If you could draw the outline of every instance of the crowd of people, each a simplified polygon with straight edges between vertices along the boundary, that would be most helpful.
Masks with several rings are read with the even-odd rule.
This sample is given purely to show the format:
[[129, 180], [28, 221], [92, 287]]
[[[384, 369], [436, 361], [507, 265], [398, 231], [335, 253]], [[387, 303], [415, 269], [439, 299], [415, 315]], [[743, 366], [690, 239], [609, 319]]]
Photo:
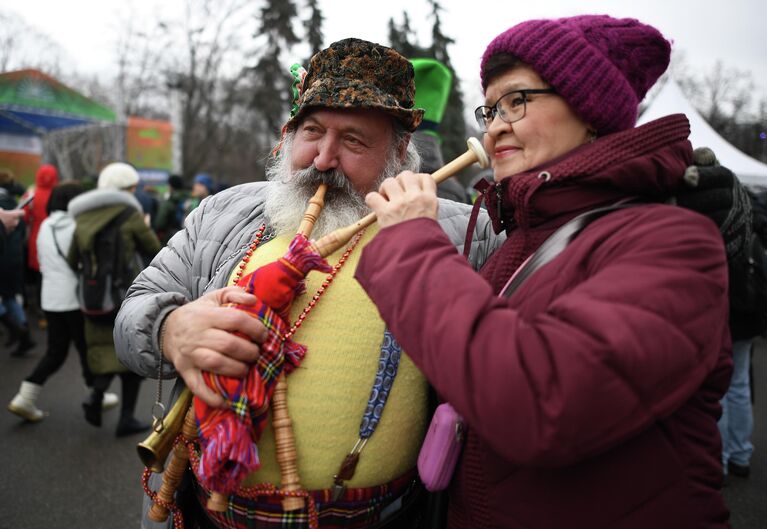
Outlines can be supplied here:
[[[98, 428], [102, 423], [102, 412], [120, 406], [121, 410], [116, 433], [119, 437], [149, 430], [149, 424], [135, 418], [135, 407], [142, 378], [126, 369], [117, 361], [112, 336], [114, 314], [103, 319], [84, 315], [78, 293], [80, 260], [93, 253], [94, 236], [99, 230], [125, 210], [133, 212], [120, 227], [125, 244], [119, 250], [121, 260], [133, 264], [128, 283], [148, 264], [161, 247], [160, 236], [165, 241], [182, 228], [185, 216], [196, 207], [201, 199], [216, 191], [212, 179], [205, 174], [198, 177], [210, 185], [204, 192], [195, 188], [188, 192], [179, 176], [171, 176], [167, 197], [160, 199], [156, 195], [139, 188], [139, 173], [127, 163], [111, 163], [103, 169], [96, 180], [96, 189], [87, 190], [85, 185], [77, 180], [60, 181], [56, 167], [50, 164], [42, 164], [36, 174], [34, 187], [26, 188], [16, 181], [10, 171], [0, 170], [0, 204], [4, 217], [0, 255], [2, 310], [0, 317], [6, 332], [5, 347], [12, 347], [11, 356], [26, 357], [36, 344], [31, 337], [30, 321], [46, 333], [46, 351], [29, 376], [22, 381], [17, 393], [8, 405], [10, 411], [30, 422], [41, 421], [47, 414], [36, 405], [46, 380], [61, 368], [72, 345], [78, 352], [83, 381], [88, 393], [82, 404], [85, 420]], [[115, 375], [119, 375], [122, 383], [122, 403], [116, 393], [107, 391]]]
[[[731, 173], [705, 151], [693, 152], [686, 116], [673, 115], [636, 127], [639, 103], [668, 67], [672, 43], [655, 28], [635, 19], [585, 15], [519, 23], [491, 39], [478, 66], [485, 101], [474, 111], [494, 173], [473, 205], [448, 185], [439, 189], [428, 173], [439, 167], [440, 99], [417, 99], [418, 88], [435, 82], [445, 98], [451, 75], [431, 61], [410, 61], [391, 48], [355, 38], [335, 42], [312, 57], [264, 182], [247, 183], [216, 193], [211, 177], [200, 173], [188, 198], [178, 177], [170, 177], [168, 199], [153, 205], [137, 191], [138, 175], [128, 164], [112, 163], [99, 174], [98, 189], [84, 193], [76, 183], [54, 183], [37, 236], [35, 258], [42, 277], [42, 308], [48, 322], [48, 351], [10, 405], [12, 411], [33, 422], [44, 415], [34, 404], [44, 381], [62, 365], [71, 341], [79, 352], [90, 395], [83, 405], [87, 422], [99, 426], [109, 383], [117, 373], [123, 382], [119, 436], [147, 429], [133, 414], [141, 378], [175, 378], [194, 393], [200, 439], [188, 442], [192, 457], [174, 497], [187, 528], [287, 527], [409, 528], [728, 528], [729, 514], [721, 493], [726, 474], [748, 477], [753, 421], [747, 382], [751, 343], [765, 328], [764, 210]], [[81, 313], [75, 272], [101, 229], [128, 211], [120, 230], [127, 262], [139, 255], [130, 273], [133, 282], [118, 312], [100, 320]], [[271, 397], [271, 381], [285, 371], [300, 492], [281, 490], [283, 443], [248, 389], [232, 397], [223, 379], [249, 380], [267, 362], [261, 387]], [[329, 186], [311, 237], [319, 239], [373, 211], [379, 220], [327, 256], [310, 253], [296, 261], [296, 234], [307, 204], [321, 183]], [[296, 274], [322, 262], [330, 272], [307, 274], [292, 306], [273, 307], [276, 315], [256, 317], [239, 308], [255, 306], [259, 272], [276, 262]], [[253, 428], [243, 444], [257, 443], [256, 457], [246, 461], [212, 441], [208, 410], [228, 411]], [[221, 492], [205, 467], [212, 452], [223, 472], [246, 468], [243, 480], [226, 490], [222, 508], [208, 502]], [[423, 439], [439, 429], [461, 451], [453, 469], [442, 445]], [[5, 315], [20, 312], [13, 288], [2, 291]], [[433, 482], [422, 459], [441, 462], [436, 471], [449, 480]], [[5, 252], [18, 247], [19, 227], [4, 236]], [[305, 506], [292, 511], [281, 502], [290, 495], [304, 498]], [[16, 336], [22, 353], [26, 320], [16, 319]], [[290, 339], [307, 346], [305, 353], [287, 355]], [[18, 218], [2, 219], [8, 231]]]

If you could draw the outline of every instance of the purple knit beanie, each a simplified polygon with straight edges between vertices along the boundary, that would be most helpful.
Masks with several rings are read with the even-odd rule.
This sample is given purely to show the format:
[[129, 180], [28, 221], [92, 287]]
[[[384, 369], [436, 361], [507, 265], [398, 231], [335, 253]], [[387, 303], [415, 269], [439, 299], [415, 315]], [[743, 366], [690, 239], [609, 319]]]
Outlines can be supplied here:
[[488, 59], [495, 54], [509, 53], [528, 64], [561, 95], [579, 117], [592, 126], [602, 135], [635, 127], [638, 106], [648, 90], [663, 73], [669, 64], [671, 45], [657, 29], [631, 18], [618, 19], [605, 15], [584, 15], [569, 18], [534, 20], [523, 22], [498, 35], [487, 47], [481, 61], [481, 75], [483, 90], [487, 89], [488, 81], [485, 69]]

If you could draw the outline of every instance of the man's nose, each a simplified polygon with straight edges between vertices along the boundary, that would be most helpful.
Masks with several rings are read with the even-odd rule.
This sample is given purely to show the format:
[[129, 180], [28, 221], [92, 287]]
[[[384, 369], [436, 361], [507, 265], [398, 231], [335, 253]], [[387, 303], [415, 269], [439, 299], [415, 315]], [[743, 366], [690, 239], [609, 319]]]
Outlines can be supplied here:
[[339, 167], [339, 146], [337, 140], [326, 135], [317, 145], [317, 154], [314, 160], [314, 166], [320, 171], [332, 170]]

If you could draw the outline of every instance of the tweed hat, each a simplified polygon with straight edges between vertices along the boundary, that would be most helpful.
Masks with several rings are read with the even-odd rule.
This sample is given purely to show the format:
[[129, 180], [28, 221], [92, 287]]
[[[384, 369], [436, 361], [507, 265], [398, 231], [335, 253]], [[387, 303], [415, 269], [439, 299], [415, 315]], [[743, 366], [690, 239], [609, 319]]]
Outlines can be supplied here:
[[396, 119], [409, 131], [414, 131], [422, 120], [423, 110], [414, 108], [415, 87], [413, 66], [406, 58], [391, 48], [359, 39], [350, 38], [336, 42], [313, 56], [306, 74], [298, 102], [298, 111], [286, 124], [287, 131], [294, 129], [309, 109], [318, 107], [346, 109], [373, 109], [383, 111]]
[[126, 189], [138, 184], [140, 178], [138, 172], [130, 165], [126, 163], [116, 162], [106, 166], [99, 174], [97, 187], [100, 189]]
[[671, 45], [658, 30], [637, 20], [628, 18], [618, 19], [605, 15], [583, 15], [568, 18], [533, 20], [521, 23], [500, 34], [489, 44], [482, 57], [480, 74], [484, 91], [490, 81], [487, 77], [486, 64], [491, 57], [500, 53], [510, 54], [529, 65], [562, 96], [580, 118], [595, 128], [600, 135], [632, 128], [636, 122], [639, 103], [650, 88], [664, 72], [669, 64]]

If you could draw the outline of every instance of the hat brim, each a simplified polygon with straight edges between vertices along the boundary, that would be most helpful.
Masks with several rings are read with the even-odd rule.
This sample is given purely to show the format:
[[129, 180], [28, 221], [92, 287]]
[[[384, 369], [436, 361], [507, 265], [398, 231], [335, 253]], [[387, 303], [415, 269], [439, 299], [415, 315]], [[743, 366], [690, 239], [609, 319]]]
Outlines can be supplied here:
[[314, 83], [302, 96], [298, 112], [286, 124], [287, 130], [293, 130], [310, 109], [322, 108], [378, 110], [388, 114], [396, 119], [410, 132], [415, 131], [422, 120], [424, 113], [423, 109], [409, 109], [401, 107], [394, 97], [381, 91], [373, 85], [359, 81], [351, 81], [345, 78], [325, 78]]

